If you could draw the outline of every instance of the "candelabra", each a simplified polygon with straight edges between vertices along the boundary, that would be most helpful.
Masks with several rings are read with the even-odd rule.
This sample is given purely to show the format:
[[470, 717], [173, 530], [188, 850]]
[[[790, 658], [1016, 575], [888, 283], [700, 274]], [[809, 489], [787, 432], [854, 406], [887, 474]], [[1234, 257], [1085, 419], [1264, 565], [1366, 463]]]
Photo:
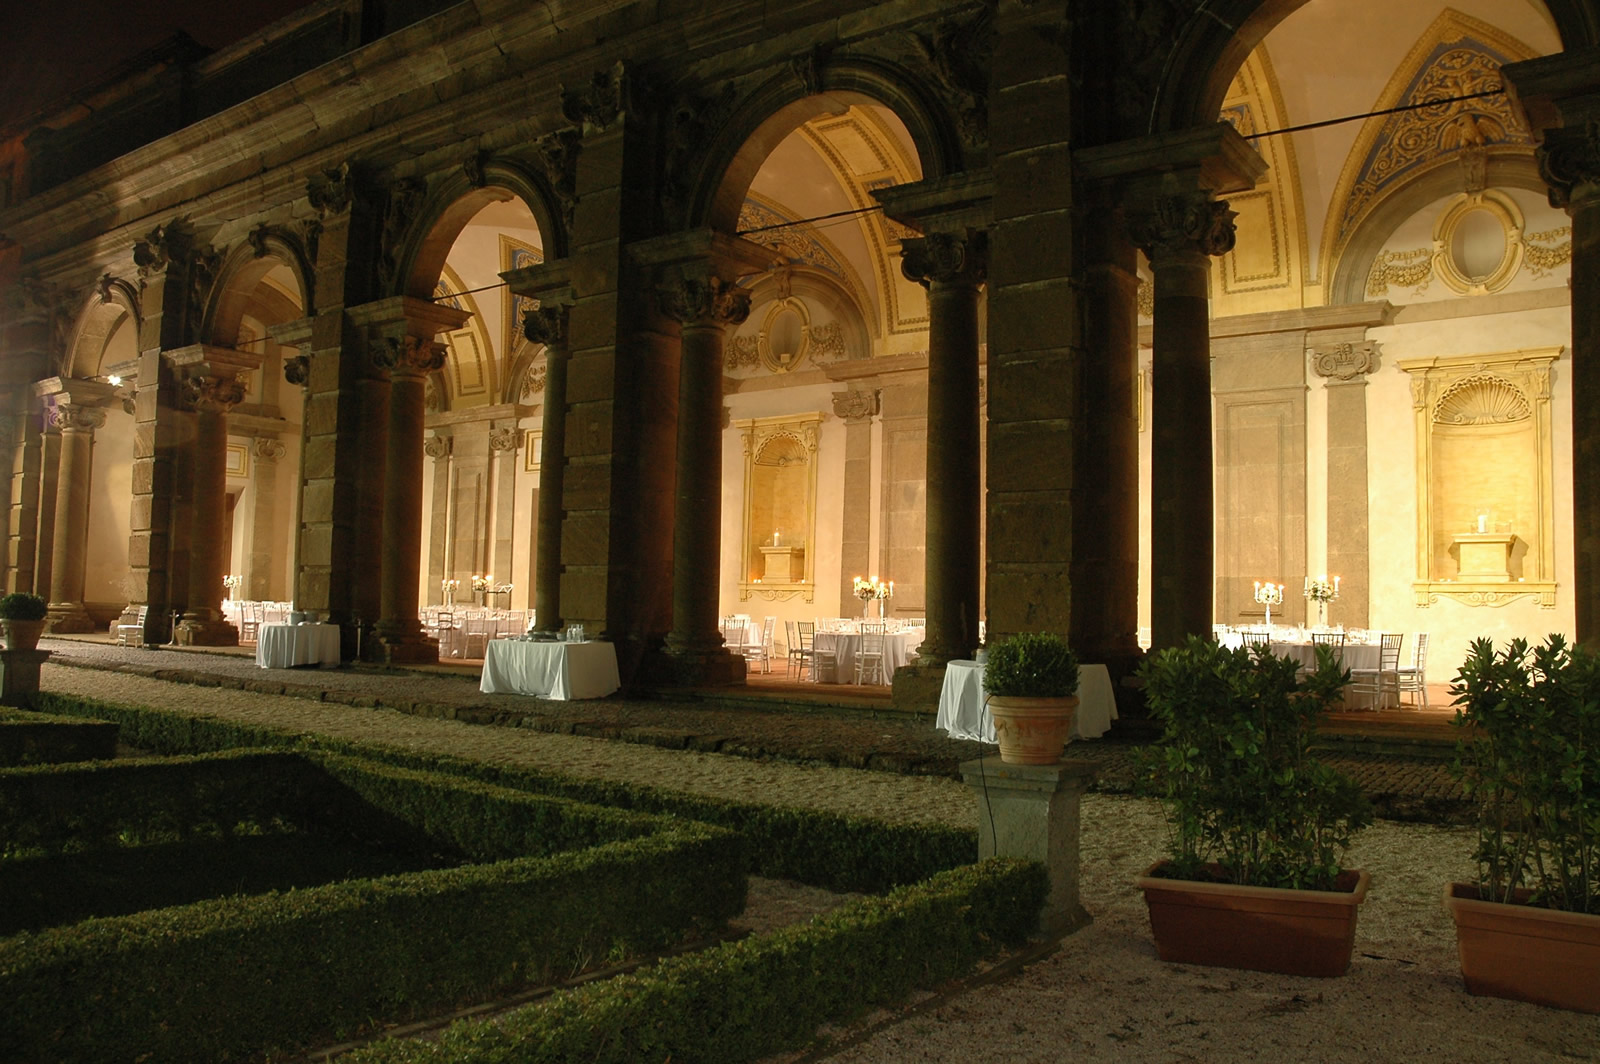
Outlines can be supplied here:
[[[875, 575], [867, 579], [857, 577], [853, 578], [853, 593], [863, 601], [863, 620], [868, 616], [871, 602], [885, 600], [894, 596], [894, 581], [882, 582]], [[880, 618], [882, 615], [882, 608], [880, 604]]]
[[445, 605], [453, 605], [455, 596], [460, 586], [460, 579], [445, 579], [441, 581], [441, 588], [443, 595]]
[[1324, 627], [1327, 603], [1338, 599], [1340, 577], [1334, 576], [1330, 584], [1328, 576], [1317, 578], [1306, 577], [1304, 588], [1304, 597], [1317, 605], [1318, 627]]
[[1281, 604], [1283, 600], [1283, 585], [1269, 582], [1265, 583], [1255, 581], [1254, 601], [1265, 606], [1265, 624], [1270, 633], [1272, 623], [1271, 616], [1272, 606]]
[[222, 582], [226, 592], [225, 598], [231, 599], [236, 591], [242, 586], [242, 576], [237, 574], [224, 575]]

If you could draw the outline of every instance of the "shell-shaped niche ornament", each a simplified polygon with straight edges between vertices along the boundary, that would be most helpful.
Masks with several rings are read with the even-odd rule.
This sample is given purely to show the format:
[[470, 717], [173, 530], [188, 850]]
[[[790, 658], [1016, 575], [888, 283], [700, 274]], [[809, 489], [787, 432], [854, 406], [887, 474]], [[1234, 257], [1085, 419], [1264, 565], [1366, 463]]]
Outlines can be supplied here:
[[1446, 425], [1477, 425], [1508, 424], [1524, 420], [1531, 416], [1531, 406], [1522, 391], [1503, 379], [1493, 375], [1482, 374], [1469, 377], [1455, 383], [1440, 398], [1435, 408], [1434, 423]]

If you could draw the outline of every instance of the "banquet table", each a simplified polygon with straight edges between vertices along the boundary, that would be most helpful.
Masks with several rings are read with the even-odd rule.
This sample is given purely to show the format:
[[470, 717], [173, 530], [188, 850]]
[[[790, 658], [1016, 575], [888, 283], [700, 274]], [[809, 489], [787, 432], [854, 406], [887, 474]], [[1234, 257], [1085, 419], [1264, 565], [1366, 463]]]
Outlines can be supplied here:
[[322, 623], [275, 623], [260, 625], [257, 638], [256, 664], [264, 668], [285, 668], [307, 665], [340, 664], [340, 629], [338, 625]]
[[[815, 680], [822, 683], [854, 683], [857, 659], [861, 653], [862, 637], [859, 632], [839, 631], [827, 632], [817, 631], [813, 637], [813, 649], [826, 653], [831, 650], [835, 656], [835, 664], [831, 667], [825, 664], [815, 670]], [[885, 642], [883, 683], [888, 683], [896, 669], [906, 665], [914, 656], [924, 637], [925, 629], [919, 627], [886, 634]]]
[[[1376, 670], [1380, 667], [1380, 643], [1346, 642], [1343, 646], [1333, 648], [1342, 659], [1344, 667], [1354, 670]], [[1290, 657], [1306, 668], [1313, 668], [1315, 664], [1315, 645], [1309, 642], [1273, 640], [1269, 645], [1272, 653], [1280, 657]], [[1221, 638], [1220, 644], [1233, 650], [1243, 646], [1242, 634], [1231, 631]]]
[[[947, 664], [935, 727], [947, 731], [951, 738], [974, 739], [989, 743], [995, 743], [993, 716], [985, 710], [983, 683], [984, 665], [973, 660], [953, 660]], [[1079, 702], [1070, 735], [1072, 739], [1092, 739], [1101, 737], [1118, 716], [1107, 666], [1096, 664], [1080, 665], [1078, 696]]]
[[481, 692], [526, 694], [553, 700], [571, 700], [603, 697], [619, 690], [620, 682], [615, 647], [611, 642], [587, 641], [581, 643], [524, 641], [513, 639], [494, 639], [487, 643], [480, 684]]

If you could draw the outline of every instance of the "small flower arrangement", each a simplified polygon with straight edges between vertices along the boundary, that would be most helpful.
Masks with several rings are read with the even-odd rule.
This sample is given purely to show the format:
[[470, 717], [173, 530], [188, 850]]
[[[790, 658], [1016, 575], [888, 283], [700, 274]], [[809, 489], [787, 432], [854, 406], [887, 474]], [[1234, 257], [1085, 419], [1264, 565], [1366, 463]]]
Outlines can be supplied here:
[[223, 577], [223, 585], [230, 597], [242, 586], [242, 576], [238, 574], [228, 574]]
[[441, 582], [441, 590], [446, 593], [453, 593], [459, 590], [460, 584], [459, 579], [443, 579]]
[[890, 581], [886, 583], [880, 581], [874, 576], [866, 579], [856, 576], [853, 580], [853, 594], [865, 602], [875, 599], [881, 600], [892, 598], [894, 593], [894, 582]]
[[1325, 576], [1321, 578], [1313, 578], [1307, 577], [1304, 586], [1304, 597], [1309, 601], [1325, 604], [1339, 598], [1339, 577], [1335, 576], [1330, 584]]

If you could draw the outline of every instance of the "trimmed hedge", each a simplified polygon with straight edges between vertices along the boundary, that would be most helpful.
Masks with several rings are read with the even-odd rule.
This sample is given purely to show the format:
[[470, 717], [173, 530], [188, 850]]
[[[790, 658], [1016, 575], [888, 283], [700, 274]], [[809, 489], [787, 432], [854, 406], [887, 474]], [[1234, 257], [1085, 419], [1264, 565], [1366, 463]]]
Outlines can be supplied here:
[[1002, 946], [1018, 946], [1035, 927], [1049, 885], [1043, 864], [994, 858], [846, 907], [804, 925], [662, 961], [647, 969], [569, 991], [488, 1021], [462, 1021], [450, 1027], [438, 1041], [386, 1040], [340, 1058], [354, 1064], [566, 1064], [634, 1064], [641, 1061], [712, 1061], [735, 1064], [808, 1044], [820, 1024], [847, 1019], [872, 1006], [898, 1000], [915, 987], [927, 987], [961, 974]]
[[893, 825], [867, 818], [683, 794], [639, 785], [585, 779], [363, 743], [357, 743], [151, 708], [119, 705], [43, 691], [38, 697], [39, 706], [58, 714], [102, 717], [122, 724], [124, 741], [141, 748], [176, 754], [250, 746], [337, 751], [403, 766], [474, 778], [520, 790], [568, 798], [587, 803], [684, 817], [729, 828], [746, 836], [752, 871], [763, 876], [789, 879], [837, 891], [876, 893], [978, 860], [977, 831], [936, 825]]
[[[238, 809], [240, 791], [282, 769], [280, 820], [325, 820], [359, 832], [396, 823], [431, 825], [446, 843], [478, 856], [502, 856], [526, 846], [540, 853], [575, 844], [588, 849], [173, 907], [0, 939], [0, 999], [7, 1002], [8, 1023], [0, 1026], [0, 1059], [74, 1061], [151, 1058], [224, 1060], [350, 1032], [378, 1018], [397, 1020], [568, 974], [608, 955], [658, 950], [742, 911], [745, 894], [742, 839], [718, 828], [577, 803], [335, 756], [250, 751], [181, 759], [176, 766], [133, 762], [115, 767], [0, 771], [0, 794], [24, 793], [13, 809], [20, 815], [56, 783], [81, 797], [103, 787], [137, 811], [139, 782], [167, 795], [156, 806], [180, 802], [183, 791], [159, 773], [211, 787], [221, 805]], [[82, 818], [101, 840], [113, 818], [102, 812]]]
[[72, 719], [0, 706], [0, 767], [39, 763], [58, 763], [112, 758], [115, 754], [119, 727], [112, 722]]

